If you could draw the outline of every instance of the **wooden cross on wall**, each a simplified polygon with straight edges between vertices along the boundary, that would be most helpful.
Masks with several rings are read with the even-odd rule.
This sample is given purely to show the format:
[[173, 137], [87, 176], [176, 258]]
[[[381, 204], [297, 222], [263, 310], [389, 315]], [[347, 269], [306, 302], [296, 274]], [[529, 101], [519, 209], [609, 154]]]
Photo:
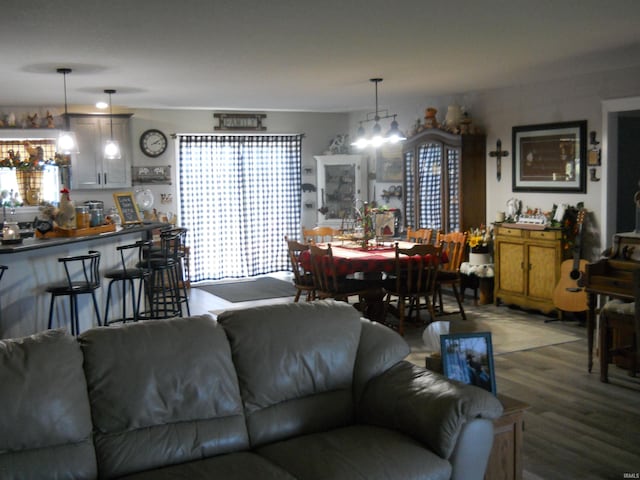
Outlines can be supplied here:
[[499, 138], [496, 143], [496, 150], [489, 153], [490, 157], [497, 157], [497, 167], [496, 172], [498, 182], [501, 180], [501, 158], [509, 155], [509, 152], [505, 150], [502, 150], [501, 140]]

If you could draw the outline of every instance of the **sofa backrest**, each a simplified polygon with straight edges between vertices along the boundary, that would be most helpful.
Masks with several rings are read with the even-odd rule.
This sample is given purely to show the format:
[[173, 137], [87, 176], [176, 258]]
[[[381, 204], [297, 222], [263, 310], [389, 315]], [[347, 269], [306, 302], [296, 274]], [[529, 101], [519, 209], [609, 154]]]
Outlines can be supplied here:
[[247, 448], [248, 438], [238, 385], [228, 342], [223, 330], [209, 315], [96, 328], [85, 332], [78, 338], [85, 358], [84, 367], [93, 418], [96, 455], [101, 477], [109, 478], [130, 473], [193, 460]]
[[346, 425], [353, 422], [354, 408], [352, 387], [354, 367], [361, 331], [360, 314], [352, 306], [342, 302], [322, 301], [323, 302], [279, 304], [225, 312], [218, 317], [218, 321], [224, 328], [229, 339], [244, 404], [251, 444], [255, 446], [291, 437]]
[[9, 340], [0, 340], [0, 461], [0, 479], [23, 478], [95, 478], [97, 474], [95, 453], [91, 437], [92, 427], [86, 384], [82, 366], [83, 360], [82, 353], [75, 339], [63, 330], [50, 330], [27, 337]]

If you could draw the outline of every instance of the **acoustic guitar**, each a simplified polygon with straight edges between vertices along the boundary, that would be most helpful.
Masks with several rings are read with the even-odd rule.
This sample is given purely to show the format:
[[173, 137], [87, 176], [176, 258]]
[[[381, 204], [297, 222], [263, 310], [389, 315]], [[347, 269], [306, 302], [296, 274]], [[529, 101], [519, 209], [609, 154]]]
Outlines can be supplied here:
[[582, 230], [585, 214], [585, 209], [581, 209], [577, 216], [577, 223], [578, 231], [573, 249], [573, 259], [565, 260], [561, 265], [560, 279], [553, 293], [553, 302], [556, 308], [563, 311], [572, 312], [582, 312], [588, 310], [587, 299], [587, 295], [584, 289], [583, 277], [588, 261], [580, 259], [581, 253], [581, 244]]

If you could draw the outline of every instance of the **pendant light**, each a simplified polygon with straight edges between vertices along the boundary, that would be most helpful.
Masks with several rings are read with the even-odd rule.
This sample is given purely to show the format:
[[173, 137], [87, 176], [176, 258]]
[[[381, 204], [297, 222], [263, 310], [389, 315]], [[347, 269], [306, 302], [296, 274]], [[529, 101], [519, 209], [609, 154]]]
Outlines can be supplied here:
[[[396, 119], [397, 114], [389, 114], [387, 110], [379, 110], [378, 105], [378, 84], [384, 80], [381, 78], [371, 78], [369, 81], [375, 84], [375, 112], [371, 112], [366, 114], [365, 120], [360, 121], [360, 125], [357, 132], [356, 141], [351, 145], [361, 149], [369, 146], [376, 148], [381, 146], [386, 143], [397, 143], [406, 139], [405, 135], [400, 131], [398, 123]], [[393, 118], [390, 128], [386, 134], [382, 136], [382, 128], [379, 121], [388, 118]], [[367, 137], [363, 124], [368, 122], [375, 122], [372, 128], [371, 135]]]
[[104, 155], [106, 159], [114, 160], [121, 158], [121, 153], [120, 148], [118, 142], [114, 140], [113, 135], [113, 121], [112, 104], [111, 95], [116, 93], [116, 90], [112, 89], [108, 89], [103, 91], [109, 95], [110, 123], [110, 138], [106, 141], [104, 151]]
[[57, 73], [63, 74], [64, 84], [64, 102], [65, 112], [64, 116], [65, 126], [64, 130], [60, 132], [58, 137], [56, 151], [63, 155], [79, 154], [78, 144], [75, 133], [70, 130], [70, 120], [68, 115], [67, 100], [66, 75], [73, 71], [69, 68], [58, 68]]

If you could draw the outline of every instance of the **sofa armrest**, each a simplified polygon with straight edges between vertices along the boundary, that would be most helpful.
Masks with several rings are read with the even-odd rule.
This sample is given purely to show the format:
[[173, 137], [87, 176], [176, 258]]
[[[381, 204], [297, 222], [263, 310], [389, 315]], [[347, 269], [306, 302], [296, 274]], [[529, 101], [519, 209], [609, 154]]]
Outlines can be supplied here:
[[447, 379], [441, 375], [404, 361], [391, 368], [381, 375], [368, 382], [358, 407], [358, 417], [361, 422], [399, 430], [426, 444], [436, 453], [444, 458], [449, 459], [454, 451], [461, 431], [465, 424], [477, 418], [492, 419], [498, 418], [502, 413], [502, 405], [494, 395], [480, 388]]

